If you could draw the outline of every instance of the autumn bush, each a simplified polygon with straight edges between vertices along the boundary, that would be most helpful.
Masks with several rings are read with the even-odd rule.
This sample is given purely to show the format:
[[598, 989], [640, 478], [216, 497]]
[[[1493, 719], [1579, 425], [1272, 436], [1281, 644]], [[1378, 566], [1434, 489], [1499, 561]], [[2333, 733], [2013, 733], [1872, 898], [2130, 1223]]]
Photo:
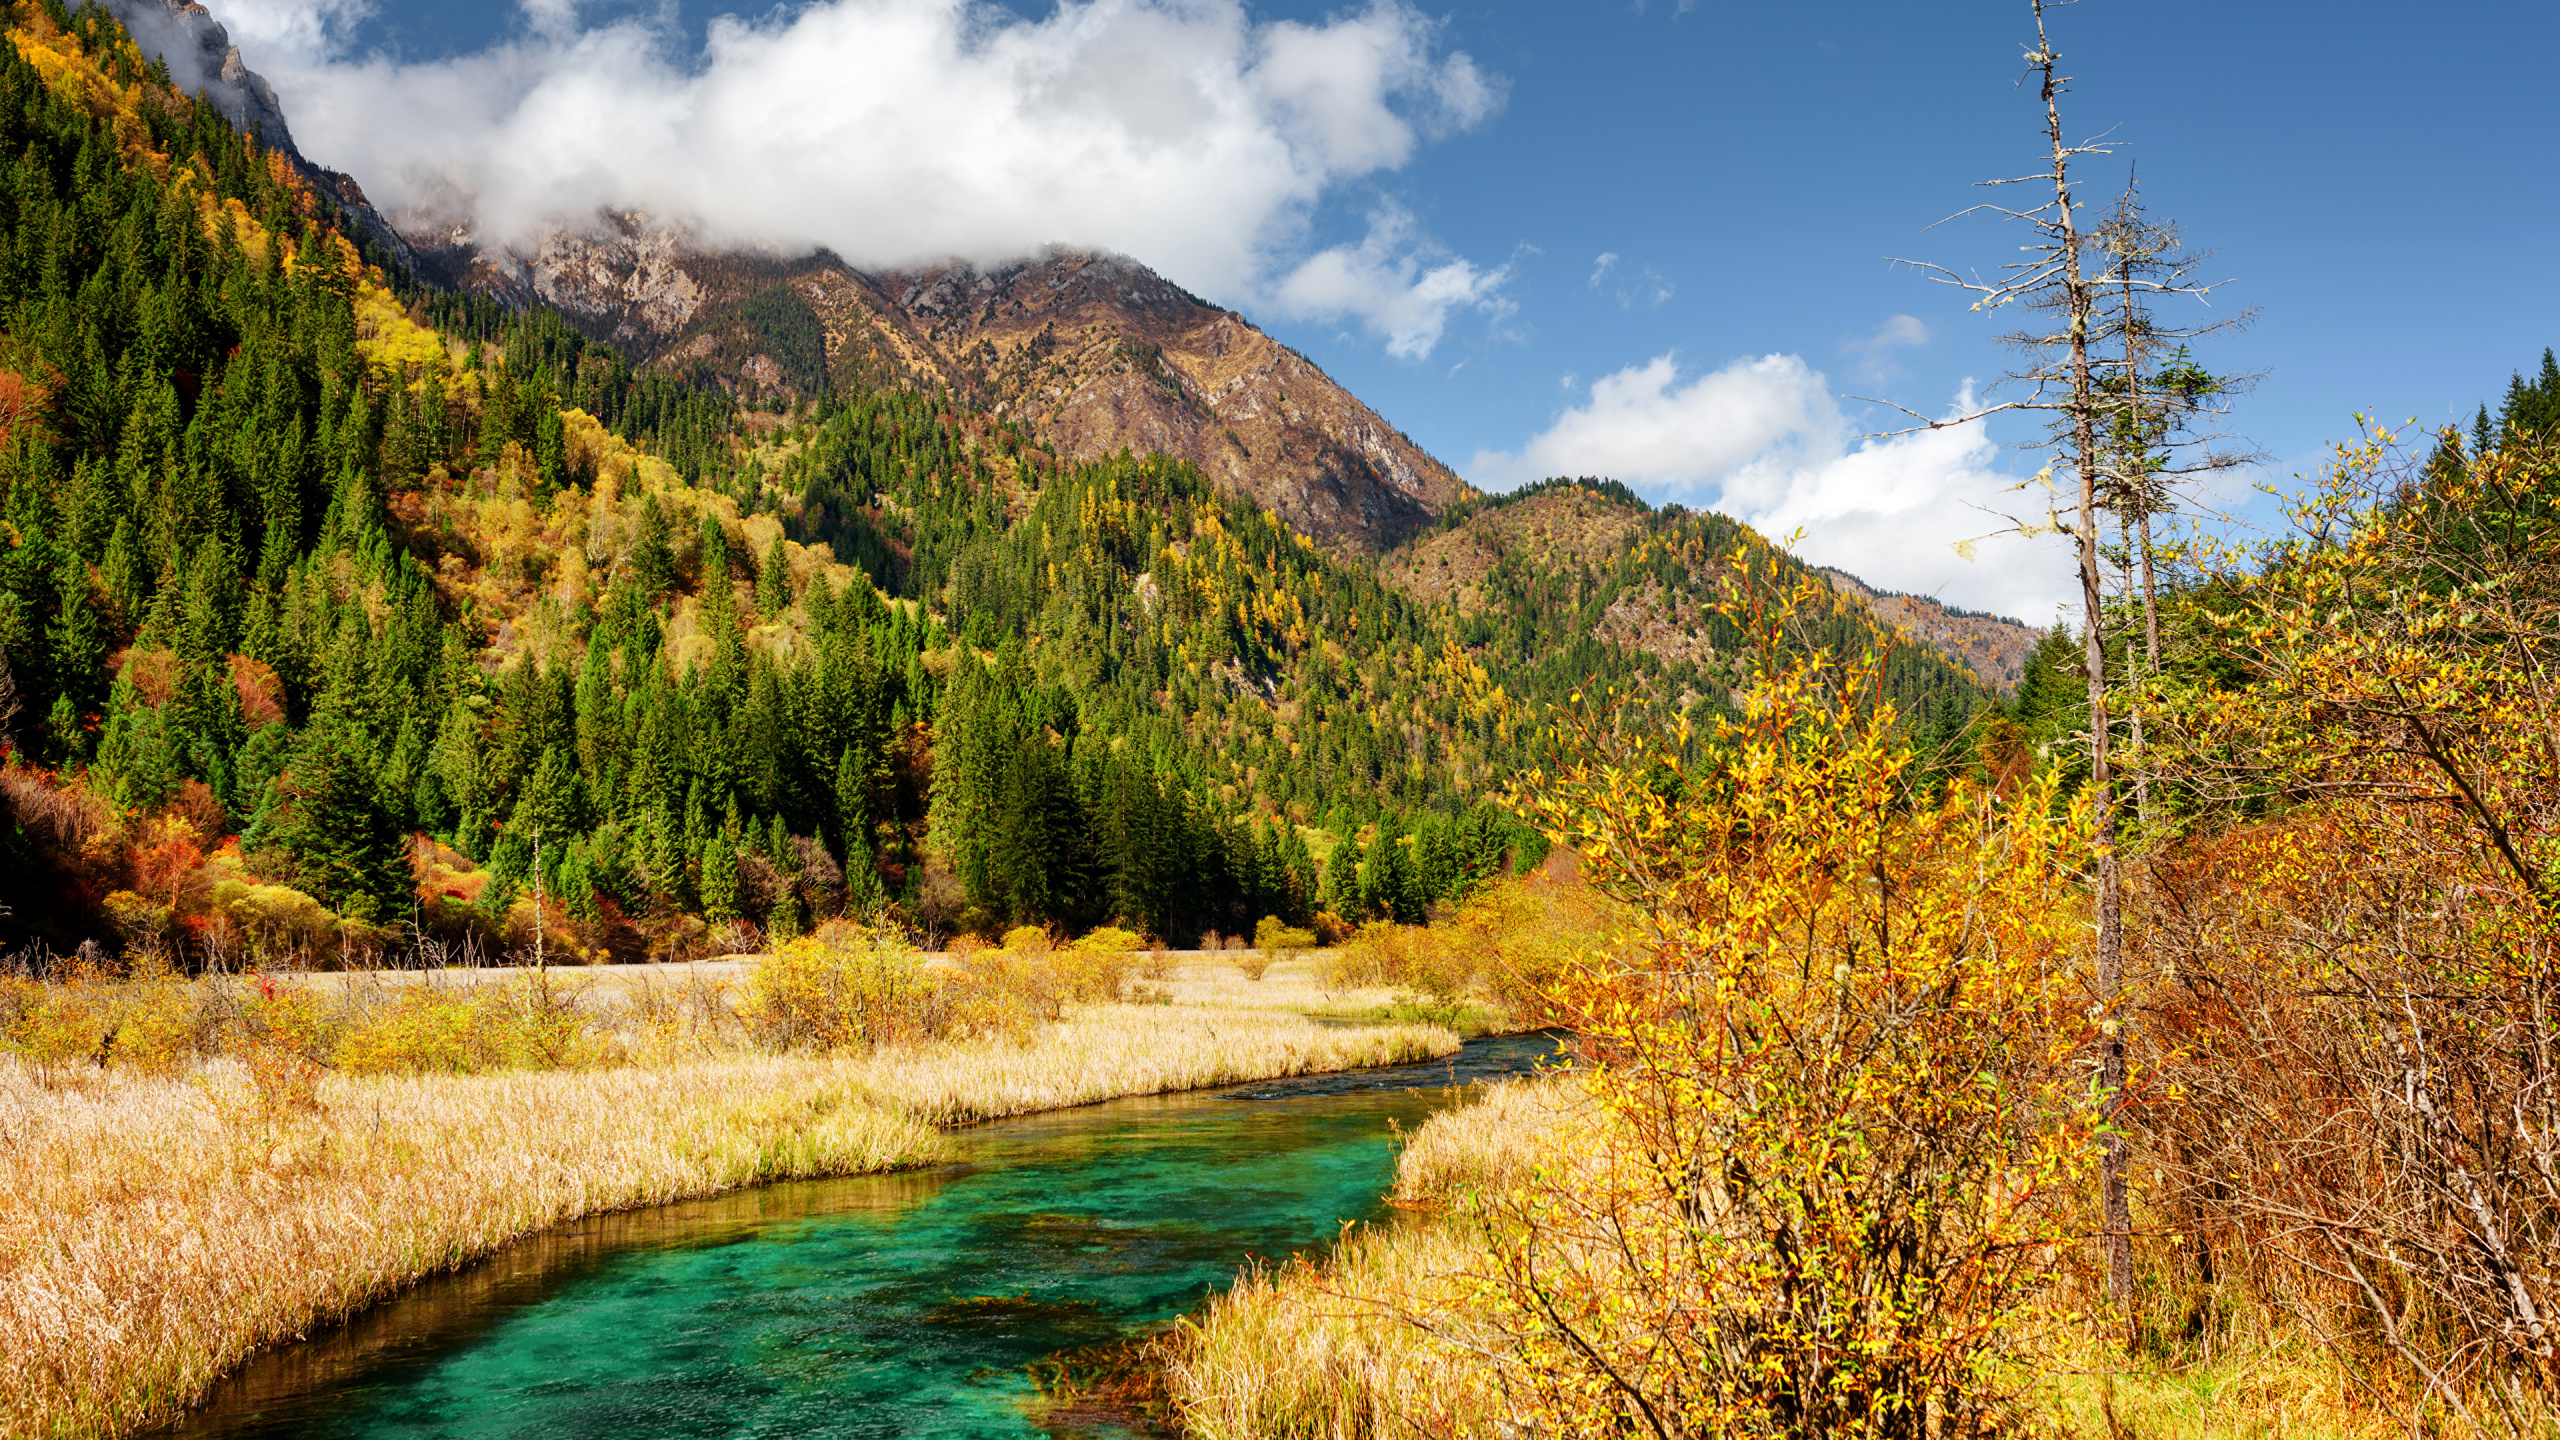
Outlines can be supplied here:
[[2490, 454], [2411, 467], [2386, 433], [2343, 446], [2324, 483], [2298, 506], [2293, 536], [2205, 555], [2178, 633], [2184, 649], [2152, 699], [2161, 774], [2190, 817], [2136, 878], [2141, 957], [2158, 978], [2142, 1035], [2162, 1084], [2133, 1114], [2171, 1243], [2154, 1246], [2149, 1332], [2165, 1347], [2209, 1345], [2226, 1286], [2297, 1318], [2420, 1427], [2543, 1435], [2560, 1410], [2560, 1017], [2560, 884], [2560, 505], [2560, 448], [2522, 433]]
[[1210, 1319], [1175, 1365], [1186, 1416], [1201, 1434], [1339, 1436], [1450, 1433], [1948, 1437], [2005, 1433], [2030, 1424], [2018, 1348], [2040, 1321], [2058, 1320], [2098, 1132], [2086, 1056], [2100, 1036], [2083, 1012], [2085, 815], [2041, 783], [2007, 791], [1924, 785], [1891, 706], [1876, 696], [1877, 660], [1793, 649], [1782, 621], [1810, 592], [1757, 599], [1743, 554], [1727, 608], [1760, 643], [1740, 713], [1703, 734], [1632, 711], [1600, 711], [1562, 726], [1555, 770], [1526, 777], [1517, 800], [1569, 857], [1435, 927], [1367, 927], [1343, 948], [1339, 977], [1443, 991], [1499, 984], [1576, 1035], [1577, 1074], [1514, 1090], [1456, 1131], [1436, 1121], [1406, 1153], [1406, 1199], [1439, 1219], [1357, 1239], [1330, 1265], [1251, 1277]]
[[[1875, 694], [1879, 663], [1790, 648], [1782, 620], [1815, 593], [1755, 599], [1744, 554], [1727, 610], [1760, 643], [1740, 714], [1701, 734], [1628, 710], [1568, 721], [1557, 736], [1558, 768], [1526, 778], [1517, 801], [1580, 866], [1589, 901], [1556, 876], [1438, 927], [1365, 927], [1337, 962], [1341, 977], [1457, 991], [1495, 972], [1575, 1033], [1580, 1072], [1479, 1121], [1471, 1139], [1410, 1149], [1414, 1202], [1439, 1208], [1441, 1228], [1356, 1241], [1330, 1268], [1249, 1280], [1181, 1361], [1186, 1414], [1203, 1434], [1330, 1436], [1440, 1433], [1415, 1417], [1439, 1414], [1448, 1429], [1534, 1434], [1946, 1437], [2006, 1433], [2028, 1423], [2017, 1344], [2060, 1307], [2055, 1282], [2073, 1257], [2099, 1113], [2084, 1059], [2100, 1036], [2083, 1012], [2085, 810], [2059, 803], [2050, 785], [1925, 787], [1892, 708]], [[1507, 955], [1497, 948], [1502, 917], [1536, 921], [1537, 938]], [[1326, 1376], [1321, 1397], [1279, 1374], [1281, 1352], [1290, 1373]]]
[[546, 974], [521, 973], [500, 979], [441, 983], [437, 977], [399, 985], [344, 1026], [333, 1047], [333, 1066], [351, 1074], [396, 1073], [462, 1074], [515, 1069], [580, 1069], [618, 1057], [618, 1050], [582, 1002], [584, 989]]
[[949, 1032], [966, 1005], [927, 970], [922, 954], [893, 933], [839, 921], [817, 934], [788, 942], [755, 967], [743, 1010], [758, 1040], [776, 1048], [827, 1050], [860, 1049], [887, 1043], [934, 1038]]
[[1254, 949], [1266, 951], [1295, 951], [1313, 948], [1318, 940], [1313, 930], [1290, 926], [1275, 916], [1265, 916], [1257, 925], [1253, 941]]
[[2071, 869], [2086, 818], [2035, 786], [2004, 796], [1960, 784], [1935, 797], [1922, 790], [1872, 659], [1789, 653], [1773, 615], [1739, 591], [1727, 602], [1763, 640], [1741, 714], [1703, 735], [1603, 718], [1567, 726], [1559, 769], [1527, 780], [1522, 801], [1641, 927], [1632, 952], [1598, 946], [1565, 956], [1544, 997], [1581, 1039], [1592, 1136], [1525, 1184], [1488, 1189], [1470, 1202], [1492, 1257], [1476, 1293], [1510, 1335], [1502, 1366], [1513, 1405], [1557, 1434], [1649, 1428], [1653, 1433], [1936, 1437], [2003, 1432], [2019, 1412], [2003, 1344], [2040, 1309], [2076, 1226], [2067, 1202], [2093, 1157], [2094, 1105], [2076, 1058], [2096, 1036], [2076, 997], [2083, 906]]
[[115, 1067], [149, 1073], [170, 1073], [212, 1051], [217, 1041], [190, 984], [170, 971], [163, 958], [147, 954], [128, 964], [75, 958], [49, 979], [0, 973], [0, 1053], [12, 1054], [46, 1071], [68, 1066]]

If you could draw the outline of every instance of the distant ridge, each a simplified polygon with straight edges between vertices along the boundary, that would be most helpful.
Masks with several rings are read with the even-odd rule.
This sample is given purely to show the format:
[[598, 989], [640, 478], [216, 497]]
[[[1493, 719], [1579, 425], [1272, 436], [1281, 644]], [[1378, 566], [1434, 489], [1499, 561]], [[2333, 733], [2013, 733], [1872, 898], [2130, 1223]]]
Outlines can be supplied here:
[[2023, 675], [2025, 664], [2044, 632], [2015, 619], [1952, 607], [1929, 597], [1877, 590], [1845, 572], [1825, 566], [1824, 573], [1836, 589], [1863, 598], [1880, 619], [1929, 644], [1972, 669], [1984, 685], [2005, 695], [2014, 694]]

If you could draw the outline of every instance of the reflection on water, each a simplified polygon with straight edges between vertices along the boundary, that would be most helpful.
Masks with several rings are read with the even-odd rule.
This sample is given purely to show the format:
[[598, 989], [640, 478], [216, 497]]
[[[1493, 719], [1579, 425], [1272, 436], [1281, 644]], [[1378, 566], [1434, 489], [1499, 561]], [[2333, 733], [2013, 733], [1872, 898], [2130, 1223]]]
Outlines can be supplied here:
[[1551, 1048], [1542, 1036], [1475, 1042], [1453, 1061], [1098, 1105], [962, 1131], [956, 1163], [910, 1174], [792, 1183], [575, 1223], [530, 1239], [462, 1272], [434, 1279], [308, 1342], [260, 1357], [229, 1380], [171, 1436], [377, 1437], [1018, 1436], [1038, 1433], [1025, 1417], [1029, 1364], [1059, 1351], [1107, 1343], [1194, 1308], [1250, 1255], [1277, 1256], [1326, 1243], [1345, 1221], [1375, 1217], [1393, 1168], [1392, 1125], [1412, 1126], [1452, 1097], [1448, 1087], [1526, 1068]]

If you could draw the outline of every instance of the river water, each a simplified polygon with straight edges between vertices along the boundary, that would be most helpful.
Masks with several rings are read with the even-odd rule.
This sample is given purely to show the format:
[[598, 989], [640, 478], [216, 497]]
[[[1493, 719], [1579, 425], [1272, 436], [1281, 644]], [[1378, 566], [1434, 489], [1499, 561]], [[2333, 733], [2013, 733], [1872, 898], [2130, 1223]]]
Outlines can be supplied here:
[[[785, 1184], [566, 1225], [414, 1289], [306, 1342], [258, 1356], [168, 1437], [363, 1437], [369, 1440], [641, 1440], [645, 1437], [997, 1437], [1071, 1433], [1036, 1421], [1034, 1364], [1065, 1351], [1126, 1339], [1196, 1308], [1252, 1257], [1279, 1258], [1328, 1243], [1346, 1222], [1378, 1218], [1393, 1170], [1395, 1127], [1413, 1128], [1474, 1081], [1527, 1070], [1553, 1048], [1544, 1036], [1475, 1041], [1451, 1061], [1097, 1105], [979, 1126], [955, 1135], [954, 1162], [905, 1174]], [[1128, 1434], [1105, 1418], [1071, 1426], [1077, 1436]]]

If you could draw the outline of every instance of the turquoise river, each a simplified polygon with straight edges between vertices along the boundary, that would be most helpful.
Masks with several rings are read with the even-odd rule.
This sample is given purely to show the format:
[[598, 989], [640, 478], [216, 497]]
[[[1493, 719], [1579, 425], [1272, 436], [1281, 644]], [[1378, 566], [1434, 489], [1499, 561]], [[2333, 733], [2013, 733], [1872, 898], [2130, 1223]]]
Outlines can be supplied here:
[[1197, 1308], [1249, 1261], [1325, 1246], [1344, 1223], [1378, 1218], [1392, 1174], [1396, 1128], [1412, 1129], [1469, 1082], [1529, 1068], [1552, 1047], [1542, 1036], [1476, 1041], [1448, 1062], [1107, 1103], [959, 1131], [951, 1163], [904, 1174], [776, 1185], [697, 1202], [594, 1218], [523, 1241], [477, 1266], [431, 1280], [311, 1340], [257, 1357], [168, 1437], [345, 1437], [354, 1440], [687, 1440], [691, 1437], [1097, 1437], [1136, 1434], [1104, 1415], [1044, 1416], [1034, 1370], [1046, 1358], [1135, 1336]]

